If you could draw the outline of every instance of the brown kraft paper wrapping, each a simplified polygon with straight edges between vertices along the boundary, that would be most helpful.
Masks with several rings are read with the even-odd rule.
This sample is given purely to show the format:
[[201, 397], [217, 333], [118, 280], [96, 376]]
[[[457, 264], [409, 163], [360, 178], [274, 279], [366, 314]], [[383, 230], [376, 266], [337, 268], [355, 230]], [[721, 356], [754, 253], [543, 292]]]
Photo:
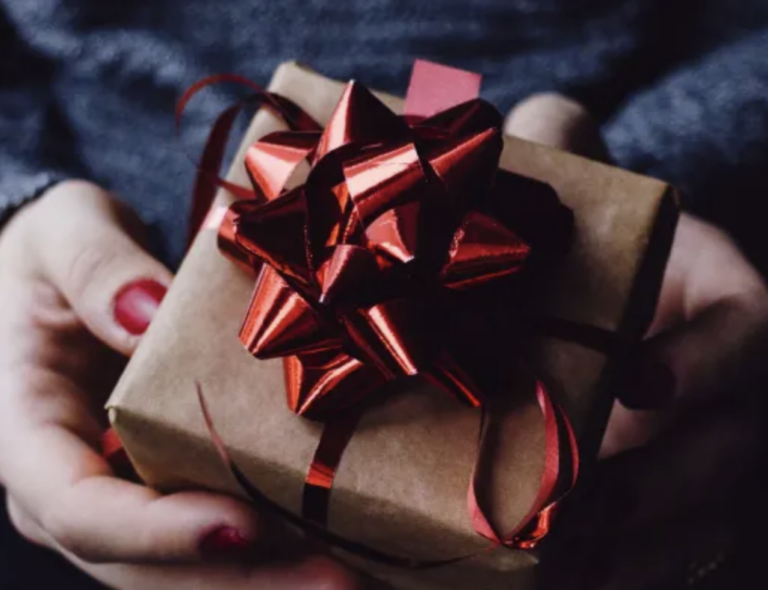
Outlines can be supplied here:
[[[141, 478], [161, 491], [198, 486], [243, 495], [216, 453], [204, 424], [194, 384], [197, 380], [204, 388], [214, 420], [237, 464], [268, 497], [298, 512], [304, 478], [316, 446], [320, 427], [291, 413], [286, 404], [281, 360], [259, 361], [250, 356], [237, 337], [255, 280], [219, 253], [215, 232], [206, 230], [197, 237], [161, 307], [108, 404], [110, 418]], [[345, 454], [334, 485], [329, 521], [332, 531], [381, 550], [422, 559], [439, 559], [483, 550], [489, 543], [473, 531], [467, 512], [466, 493], [475, 456], [479, 414], [428, 385], [408, 380], [399, 386], [406, 391], [367, 413]], [[674, 191], [662, 182], [519, 139], [506, 138], [501, 167], [550, 184], [575, 215], [576, 232], [568, 258], [549, 275], [538, 299], [547, 315], [614, 331], [629, 341], [640, 339], [651, 318], [678, 214]], [[543, 463], [544, 421], [529, 392], [494, 419], [493, 469], [484, 485], [492, 519], [502, 531], [512, 529], [530, 507], [538, 490]], [[582, 345], [541, 337], [532, 344], [536, 371], [567, 411], [585, 457], [594, 457], [610, 405], [610, 382], [616, 371], [617, 360]], [[501, 548], [451, 565], [420, 572], [397, 570], [356, 559], [355, 564], [401, 588], [525, 589], [533, 585], [535, 555]], [[289, 62], [277, 69], [269, 89], [290, 98], [321, 123], [328, 120], [345, 85]], [[243, 186], [248, 184], [243, 164], [244, 148], [263, 135], [284, 126], [264, 110], [255, 117], [227, 178]], [[399, 98], [378, 95], [397, 113], [403, 104]], [[229, 204], [233, 197], [220, 190], [218, 204]]]

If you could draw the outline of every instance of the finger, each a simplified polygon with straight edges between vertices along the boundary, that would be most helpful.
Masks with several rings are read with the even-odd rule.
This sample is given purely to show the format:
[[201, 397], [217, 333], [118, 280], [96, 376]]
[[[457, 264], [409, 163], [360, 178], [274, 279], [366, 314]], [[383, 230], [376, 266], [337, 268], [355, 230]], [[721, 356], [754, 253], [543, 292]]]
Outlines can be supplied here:
[[[644, 343], [632, 365], [626, 373], [627, 377], [617, 388], [617, 395], [627, 407], [644, 409], [658, 407], [675, 399], [684, 404], [710, 398], [720, 391], [733, 389], [755, 377], [761, 369], [763, 352], [768, 341], [768, 293], [762, 279], [744, 258], [730, 239], [717, 229], [685, 214], [680, 221], [665, 279], [659, 312], [653, 329], [654, 335]], [[673, 309], [680, 310], [679, 317], [671, 317]], [[665, 325], [676, 320], [677, 324], [667, 329]]]
[[535, 142], [540, 143], [601, 161], [609, 161], [608, 153], [597, 124], [585, 108], [575, 101], [555, 93], [535, 94], [520, 102], [508, 114], [504, 129], [505, 133]]
[[96, 564], [86, 561], [59, 546], [55, 542], [13, 498], [8, 496], [7, 501], [9, 517], [16, 530], [28, 541], [58, 551], [79, 568], [110, 587], [123, 589], [134, 588], [142, 590], [172, 588], [185, 588], [192, 585], [202, 590], [206, 588], [287, 588], [321, 588], [327, 590], [344, 590], [360, 588], [373, 589], [384, 589], [389, 587], [382, 583], [358, 576], [332, 559], [317, 556], [305, 558], [302, 562], [288, 565], [260, 565], [256, 567], [216, 564], [183, 567], [141, 566], [122, 564]]
[[[23, 505], [57, 545], [86, 561], [97, 563], [118, 561], [129, 562], [179, 562], [227, 557], [237, 558], [256, 546], [258, 527], [256, 518], [249, 508], [234, 499], [202, 492], [186, 492], [163, 496], [146, 487], [114, 478], [109, 475], [99, 456], [66, 431], [52, 431], [39, 436], [39, 441], [18, 441], [27, 444], [26, 458], [35, 457], [44, 449], [57, 451], [48, 460], [62, 460], [61, 468], [24, 479], [9, 477], [13, 484], [10, 491], [23, 499]], [[80, 472], [71, 480], [66, 472], [73, 468]]]
[[347, 590], [384, 588], [376, 583], [360, 579], [332, 560], [321, 557], [310, 557], [299, 563], [262, 565], [247, 567], [217, 565], [174, 567], [147, 567], [124, 565], [96, 565], [85, 563], [72, 556], [64, 554], [74, 563], [94, 578], [111, 587], [121, 590], [174, 590], [190, 588], [197, 590], [285, 590]]
[[[201, 492], [185, 492], [164, 496], [146, 487], [114, 478], [108, 465], [99, 453], [83, 441], [83, 435], [74, 428], [69, 429], [56, 422], [45, 422], [10, 433], [5, 428], [0, 432], [0, 472], [10, 495], [17, 499], [22, 509], [63, 548], [85, 560], [94, 562], [115, 561], [139, 562], [162, 561], [180, 562], [231, 555], [239, 555], [256, 547], [259, 540], [259, 521], [251, 509], [243, 503], [225, 496]], [[32, 385], [63, 397], [74, 397], [75, 393], [64, 377], [53, 376]]]
[[135, 233], [136, 223], [130, 223], [130, 214], [105, 191], [89, 183], [73, 181], [56, 186], [35, 206], [47, 209], [33, 226], [29, 236], [46, 277], [54, 283], [90, 331], [112, 348], [126, 355], [131, 354], [138, 342], [138, 337], [147, 327], [172, 277], [167, 269], [140, 247], [128, 231]]
[[254, 566], [227, 564], [190, 565], [185, 567], [173, 566], [140, 566], [125, 564], [94, 564], [86, 561], [57, 545], [13, 499], [8, 497], [8, 506], [10, 517], [17, 531], [28, 540], [58, 551], [77, 567], [108, 586], [121, 589], [158, 590], [193, 587], [200, 590], [226, 588], [234, 590], [245, 588], [296, 589], [351, 590], [359, 588], [374, 589], [383, 589], [388, 586], [370, 579], [364, 580], [334, 560], [320, 556], [310, 556], [297, 563], [274, 565], [261, 564]]

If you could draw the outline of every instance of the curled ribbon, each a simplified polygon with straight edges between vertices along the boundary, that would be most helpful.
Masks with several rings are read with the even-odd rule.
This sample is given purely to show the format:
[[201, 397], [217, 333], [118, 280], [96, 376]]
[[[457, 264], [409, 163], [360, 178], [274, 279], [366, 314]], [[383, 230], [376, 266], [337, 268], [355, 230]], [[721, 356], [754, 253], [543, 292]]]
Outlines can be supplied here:
[[[521, 271], [538, 257], [543, 260], [567, 247], [571, 217], [548, 186], [498, 170], [502, 146], [500, 113], [477, 97], [426, 117], [413, 113], [398, 117], [360, 83], [349, 83], [324, 131], [294, 103], [250, 84], [265, 105], [284, 118], [291, 130], [269, 134], [250, 147], [244, 160], [254, 193], [228, 207], [219, 230], [220, 250], [259, 277], [239, 335], [244, 345], [257, 359], [284, 358], [288, 404], [296, 414], [326, 424], [306, 480], [302, 517], [315, 528], [326, 524], [332, 482], [343, 453], [365, 408], [380, 396], [384, 384], [397, 378], [417, 376], [432, 382], [464, 404], [480, 409], [481, 441], [486, 425], [488, 362], [499, 371], [490, 325], [509, 316], [518, 341], [525, 335], [514, 300], [519, 296]], [[546, 535], [559, 498], [575, 484], [580, 459], [567, 415], [551, 399], [541, 380], [533, 379], [537, 400], [544, 416], [546, 435], [545, 464], [539, 494], [524, 520], [509, 534], [498, 534], [478, 504], [475, 475], [467, 495], [473, 528], [496, 546], [530, 549]], [[219, 162], [223, 139], [234, 115], [227, 111], [215, 124], [198, 181], [210, 184], [210, 165]], [[312, 167], [305, 183], [289, 191], [285, 187], [296, 168], [305, 159]], [[239, 479], [253, 496], [258, 493], [231, 463]], [[196, 86], [183, 98], [180, 109], [201, 86]], [[408, 96], [420, 91], [413, 81]]]

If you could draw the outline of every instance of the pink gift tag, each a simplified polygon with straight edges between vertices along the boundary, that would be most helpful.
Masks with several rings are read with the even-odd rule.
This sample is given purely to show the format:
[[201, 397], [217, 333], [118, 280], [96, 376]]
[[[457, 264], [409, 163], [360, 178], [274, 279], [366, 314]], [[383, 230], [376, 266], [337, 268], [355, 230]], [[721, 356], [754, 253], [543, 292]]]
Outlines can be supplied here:
[[410, 83], [406, 96], [404, 114], [410, 116], [429, 117], [441, 111], [478, 97], [482, 78], [480, 74], [438, 64], [424, 60], [415, 60]]

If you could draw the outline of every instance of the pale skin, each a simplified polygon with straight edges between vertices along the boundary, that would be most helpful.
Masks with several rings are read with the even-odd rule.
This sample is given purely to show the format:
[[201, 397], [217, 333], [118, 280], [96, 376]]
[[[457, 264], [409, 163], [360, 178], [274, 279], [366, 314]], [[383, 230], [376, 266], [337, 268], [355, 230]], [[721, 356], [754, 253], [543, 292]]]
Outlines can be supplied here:
[[[59, 552], [91, 576], [119, 590], [280, 588], [284, 589], [371, 587], [327, 557], [303, 553], [288, 563], [256, 558], [249, 564], [206, 559], [198, 547], [207, 533], [223, 526], [237, 528], [256, 548], [271, 543], [267, 529], [249, 506], [223, 496], [198, 492], [162, 496], [145, 487], [117, 479], [99, 453], [98, 441], [104, 426], [102, 405], [120, 371], [120, 356], [130, 356], [140, 340], [114, 321], [114, 296], [126, 284], [146, 277], [168, 285], [172, 274], [139, 246], [140, 225], [111, 195], [89, 183], [68, 180], [16, 214], [0, 235], [0, 483], [7, 490], [9, 511], [14, 525], [25, 538]], [[607, 474], [617, 474], [588, 498], [583, 518], [599, 519], [603, 501], [616, 482], [641, 490], [642, 502], [634, 517], [640, 524], [615, 522], [600, 529], [600, 545], [629, 548], [635, 525], [653, 531], [718, 474], [733, 452], [743, 456], [756, 436], [756, 425], [738, 415], [707, 416], [706, 428], [675, 427], [677, 418], [692, 407], [723, 394], [735, 374], [747, 372], [753, 366], [754, 352], [768, 331], [768, 297], [764, 283], [727, 236], [712, 226], [685, 214], [678, 229], [646, 355], [667, 364], [676, 377], [673, 395], [661, 411], [634, 411], [617, 402], [602, 448]], [[506, 132], [601, 159], [606, 153], [596, 128], [581, 107], [553, 94], [522, 102], [507, 118]], [[631, 589], [640, 575], [616, 548], [607, 559], [614, 561], [613, 575], [593, 587]], [[621, 452], [644, 444], [661, 433], [658, 452], [649, 458]], [[650, 471], [650, 465], [677, 475], [662, 486]], [[704, 440], [714, 451], [691, 460], [690, 451]], [[628, 405], [648, 405], [634, 398]], [[578, 579], [577, 566], [569, 581]]]

